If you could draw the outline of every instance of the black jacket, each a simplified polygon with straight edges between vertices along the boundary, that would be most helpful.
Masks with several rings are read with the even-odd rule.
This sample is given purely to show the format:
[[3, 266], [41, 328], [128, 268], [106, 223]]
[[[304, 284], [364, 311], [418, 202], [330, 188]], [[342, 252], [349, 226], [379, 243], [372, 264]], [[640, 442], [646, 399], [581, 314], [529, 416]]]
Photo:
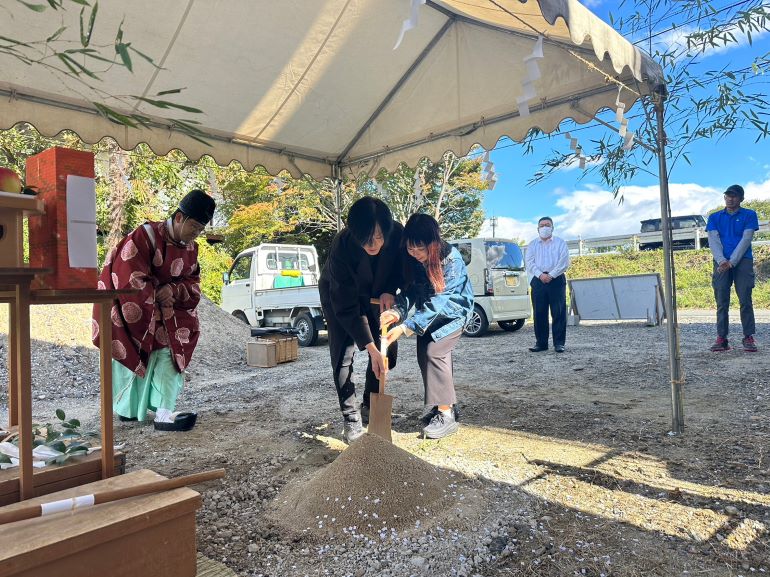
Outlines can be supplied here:
[[[402, 267], [401, 240], [403, 228], [399, 223], [395, 223], [386, 243], [376, 257], [370, 257], [352, 237], [347, 229], [342, 230], [333, 240], [328, 258], [322, 270], [319, 286], [322, 305], [326, 316], [334, 315], [334, 319], [326, 319], [329, 326], [339, 325], [353, 340], [358, 348], [362, 351], [369, 342], [380, 342], [371, 334], [378, 331], [379, 319], [370, 303], [370, 298], [379, 298], [382, 293], [396, 294], [402, 283]], [[333, 335], [330, 330], [330, 343], [343, 335]]]

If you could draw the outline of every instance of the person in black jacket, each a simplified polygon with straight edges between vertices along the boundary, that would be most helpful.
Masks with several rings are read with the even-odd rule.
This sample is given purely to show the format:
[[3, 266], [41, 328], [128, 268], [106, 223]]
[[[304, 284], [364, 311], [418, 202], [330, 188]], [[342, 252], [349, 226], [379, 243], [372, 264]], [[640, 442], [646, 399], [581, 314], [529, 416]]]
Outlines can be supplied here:
[[[322, 270], [319, 286], [322, 308], [326, 319], [333, 376], [344, 421], [343, 437], [348, 444], [363, 435], [363, 421], [368, 419], [369, 393], [378, 391], [378, 380], [382, 372], [386, 370], [384, 360], [379, 350], [380, 342], [379, 314], [393, 306], [396, 293], [401, 284], [402, 268], [400, 244], [403, 227], [393, 220], [390, 209], [381, 200], [370, 197], [363, 197], [354, 203], [349, 210], [346, 228], [337, 234], [333, 240], [328, 258]], [[369, 353], [364, 392], [360, 410], [357, 405], [355, 386], [353, 379], [353, 359], [356, 349]], [[389, 347], [387, 355], [390, 369], [396, 365], [397, 346]], [[380, 304], [372, 304], [372, 299], [377, 299]]]

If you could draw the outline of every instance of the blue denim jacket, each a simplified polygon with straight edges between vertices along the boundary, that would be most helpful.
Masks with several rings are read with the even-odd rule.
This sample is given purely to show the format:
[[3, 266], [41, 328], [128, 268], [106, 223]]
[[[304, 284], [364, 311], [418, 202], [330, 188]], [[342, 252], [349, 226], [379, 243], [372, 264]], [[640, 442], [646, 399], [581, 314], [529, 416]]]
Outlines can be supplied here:
[[[404, 325], [419, 335], [429, 334], [433, 340], [437, 342], [463, 328], [470, 318], [474, 304], [472, 287], [467, 272], [466, 267], [458, 250], [452, 247], [449, 253], [442, 261], [445, 290], [437, 294], [427, 277], [424, 266], [409, 256], [409, 266], [413, 267], [414, 281], [396, 296], [395, 308], [399, 314], [401, 319], [405, 318]], [[413, 315], [407, 319], [406, 314], [413, 305], [416, 309]]]

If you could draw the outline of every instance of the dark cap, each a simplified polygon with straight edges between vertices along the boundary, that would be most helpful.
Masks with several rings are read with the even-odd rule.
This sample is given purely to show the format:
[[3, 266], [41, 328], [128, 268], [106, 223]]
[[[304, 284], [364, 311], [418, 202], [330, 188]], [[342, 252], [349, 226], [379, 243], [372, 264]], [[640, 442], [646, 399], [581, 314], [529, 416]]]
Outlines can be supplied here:
[[201, 190], [196, 189], [191, 191], [183, 197], [179, 204], [179, 211], [188, 217], [193, 219], [202, 224], [207, 224], [212, 220], [214, 213], [216, 204], [213, 198]]
[[738, 196], [744, 199], [744, 189], [739, 185], [735, 184], [730, 186], [725, 190], [724, 194], [731, 196]]

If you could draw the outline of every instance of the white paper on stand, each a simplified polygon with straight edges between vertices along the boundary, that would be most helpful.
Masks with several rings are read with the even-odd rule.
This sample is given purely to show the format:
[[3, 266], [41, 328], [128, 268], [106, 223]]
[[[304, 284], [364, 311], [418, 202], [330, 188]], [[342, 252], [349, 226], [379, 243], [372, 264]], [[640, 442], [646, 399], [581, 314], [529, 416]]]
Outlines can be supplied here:
[[68, 174], [67, 179], [66, 197], [67, 207], [68, 254], [69, 266], [73, 268], [97, 268], [95, 179]]

